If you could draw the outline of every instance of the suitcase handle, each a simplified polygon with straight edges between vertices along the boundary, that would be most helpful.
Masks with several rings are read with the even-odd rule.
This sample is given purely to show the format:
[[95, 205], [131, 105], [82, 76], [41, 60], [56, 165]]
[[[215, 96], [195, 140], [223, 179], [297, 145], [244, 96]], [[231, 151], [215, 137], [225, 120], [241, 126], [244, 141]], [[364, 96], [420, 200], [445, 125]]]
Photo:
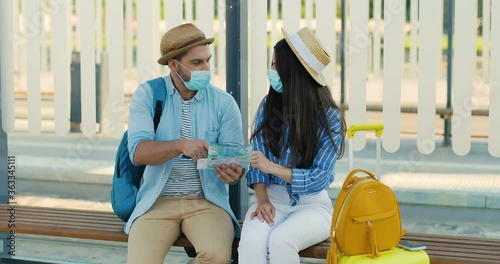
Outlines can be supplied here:
[[374, 131], [377, 138], [377, 168], [376, 175], [380, 177], [380, 170], [381, 148], [381, 138], [384, 127], [384, 124], [380, 123], [367, 123], [365, 124], [354, 124], [349, 127], [347, 133], [348, 142], [349, 150], [349, 169], [353, 171], [353, 151], [352, 142], [356, 132], [361, 131]]
[[370, 123], [368, 124], [355, 124], [351, 125], [348, 129], [348, 138], [354, 138], [356, 132], [361, 131], [375, 131], [375, 135], [381, 138], [384, 127], [384, 125], [380, 123]]

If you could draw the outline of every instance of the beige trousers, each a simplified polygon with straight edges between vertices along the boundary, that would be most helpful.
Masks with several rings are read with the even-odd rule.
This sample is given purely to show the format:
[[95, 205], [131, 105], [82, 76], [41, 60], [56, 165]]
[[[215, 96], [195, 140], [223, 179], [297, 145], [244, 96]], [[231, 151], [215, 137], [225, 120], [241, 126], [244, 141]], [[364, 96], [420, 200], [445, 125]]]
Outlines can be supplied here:
[[159, 197], [149, 211], [133, 222], [128, 240], [128, 264], [163, 264], [168, 251], [177, 238], [183, 233], [195, 247], [198, 256], [189, 263], [194, 264], [198, 263], [225, 264], [229, 263], [231, 256], [232, 244], [234, 237], [234, 230], [231, 218], [225, 210], [213, 204], [202, 197], [183, 196], [179, 197]]

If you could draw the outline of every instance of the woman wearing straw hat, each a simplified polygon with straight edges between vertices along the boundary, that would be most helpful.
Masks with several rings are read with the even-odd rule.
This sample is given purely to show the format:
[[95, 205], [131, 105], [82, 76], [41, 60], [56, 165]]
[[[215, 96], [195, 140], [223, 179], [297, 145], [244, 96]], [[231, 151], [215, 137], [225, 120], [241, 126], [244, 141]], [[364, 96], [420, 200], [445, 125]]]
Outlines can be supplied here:
[[248, 186], [254, 189], [255, 193], [251, 199], [252, 204], [245, 217], [239, 248], [239, 263], [266, 263], [268, 256], [271, 263], [300, 263], [299, 251], [324, 240], [329, 236], [333, 208], [327, 190], [334, 179], [333, 170], [337, 159], [343, 156], [346, 125], [341, 112], [333, 99], [324, 77], [320, 72], [330, 63], [330, 58], [312, 31], [306, 27], [291, 36], [282, 29], [285, 38], [275, 45], [272, 65], [268, 72], [270, 86], [268, 94], [261, 104], [256, 117], [251, 141], [254, 149], [251, 160], [251, 168], [247, 174]]

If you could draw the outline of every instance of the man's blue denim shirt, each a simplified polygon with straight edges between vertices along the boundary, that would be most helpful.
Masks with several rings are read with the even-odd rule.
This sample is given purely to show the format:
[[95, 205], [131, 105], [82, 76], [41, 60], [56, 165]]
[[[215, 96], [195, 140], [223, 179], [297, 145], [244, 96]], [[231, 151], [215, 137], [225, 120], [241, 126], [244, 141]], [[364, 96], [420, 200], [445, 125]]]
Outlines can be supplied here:
[[[135, 92], [131, 100], [128, 128], [128, 144], [131, 160], [133, 161], [137, 145], [143, 140], [169, 141], [179, 139], [180, 135], [182, 108], [182, 100], [171, 79], [169, 74], [165, 78], [167, 92], [164, 109], [156, 133], [154, 131], [153, 118], [154, 114], [153, 99], [153, 91], [147, 82], [140, 85]], [[242, 122], [239, 108], [231, 95], [211, 85], [205, 89], [197, 92], [191, 104], [192, 139], [202, 139], [210, 143], [229, 144], [243, 144]], [[140, 216], [149, 210], [158, 197], [172, 170], [173, 159], [163, 164], [155, 166], [148, 165], [145, 170], [142, 183], [137, 196], [136, 206], [124, 229], [125, 233], [129, 233], [132, 223]], [[236, 218], [229, 205], [228, 185], [224, 184], [217, 176], [213, 170], [200, 170], [200, 176], [205, 199], [226, 210], [233, 220], [235, 228], [235, 235], [239, 237], [240, 227]]]

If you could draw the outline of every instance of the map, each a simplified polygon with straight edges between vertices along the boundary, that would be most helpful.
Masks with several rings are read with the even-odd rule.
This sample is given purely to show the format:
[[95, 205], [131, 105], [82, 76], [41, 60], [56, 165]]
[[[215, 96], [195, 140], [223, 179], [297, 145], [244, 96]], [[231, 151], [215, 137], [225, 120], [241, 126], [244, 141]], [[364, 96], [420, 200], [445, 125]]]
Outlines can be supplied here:
[[208, 157], [204, 159], [199, 159], [197, 163], [197, 169], [213, 169], [218, 166], [224, 164], [228, 165], [232, 163], [238, 164], [244, 168], [248, 168], [250, 163], [250, 157], [252, 149], [252, 145], [229, 145], [211, 144], [209, 147]]

